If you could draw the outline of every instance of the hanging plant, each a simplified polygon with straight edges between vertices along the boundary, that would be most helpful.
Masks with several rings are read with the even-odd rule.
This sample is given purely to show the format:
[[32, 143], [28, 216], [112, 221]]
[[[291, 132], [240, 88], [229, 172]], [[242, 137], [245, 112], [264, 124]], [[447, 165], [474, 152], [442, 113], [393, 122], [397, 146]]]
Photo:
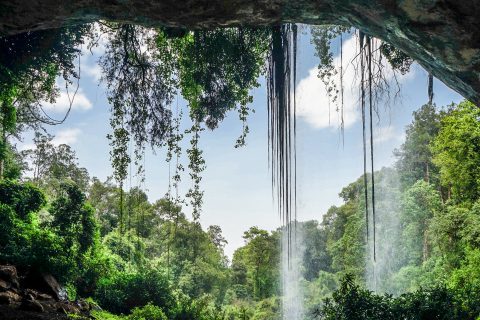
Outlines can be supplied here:
[[204, 191], [200, 187], [200, 183], [202, 179], [201, 173], [205, 170], [205, 161], [203, 157], [203, 151], [199, 147], [199, 142], [200, 132], [204, 130], [197, 121], [192, 125], [191, 129], [186, 131], [187, 134], [191, 134], [190, 147], [187, 151], [189, 162], [188, 168], [190, 169], [189, 175], [194, 185], [187, 191], [186, 198], [190, 198], [190, 203], [192, 207], [192, 214], [194, 221], [198, 221], [200, 216], [201, 211], [201, 207], [203, 203], [203, 197]]

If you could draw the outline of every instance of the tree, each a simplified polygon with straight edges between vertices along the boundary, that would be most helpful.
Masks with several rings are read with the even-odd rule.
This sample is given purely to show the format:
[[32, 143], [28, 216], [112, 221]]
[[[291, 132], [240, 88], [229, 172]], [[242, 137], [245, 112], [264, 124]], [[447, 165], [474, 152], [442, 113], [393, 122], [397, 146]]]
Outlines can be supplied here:
[[220, 226], [216, 225], [212, 225], [207, 228], [207, 233], [209, 236], [212, 242], [218, 249], [219, 250], [223, 251], [223, 250], [225, 246], [228, 242], [222, 234], [222, 230]]
[[330, 320], [370, 320], [393, 319], [432, 319], [447, 320], [475, 319], [466, 314], [463, 310], [459, 302], [455, 297], [453, 291], [442, 288], [422, 289], [412, 293], [409, 293], [394, 297], [390, 295], [379, 295], [367, 290], [356, 284], [351, 276], [343, 278], [340, 288], [333, 293], [331, 298], [326, 299], [323, 304], [314, 313], [315, 319]]
[[256, 300], [259, 300], [270, 297], [278, 292], [279, 288], [279, 268], [280, 258], [278, 233], [276, 232], [271, 234], [267, 231], [252, 226], [249, 230], [244, 233], [244, 237], [246, 245], [235, 252], [232, 264], [237, 271], [236, 273], [237, 281], [241, 280], [245, 276], [238, 272], [242, 270], [242, 266], [246, 267], [246, 284], [251, 296]]
[[120, 192], [119, 188], [112, 183], [111, 178], [107, 178], [106, 182], [102, 182], [97, 178], [93, 176], [91, 185], [89, 186], [88, 195], [88, 200], [95, 209], [95, 215], [100, 227], [100, 235], [102, 237], [119, 227], [119, 217], [120, 217], [118, 200]]
[[4, 180], [0, 182], [0, 203], [7, 205], [13, 208], [15, 213], [20, 219], [25, 220], [29, 219], [28, 215], [33, 212], [38, 212], [46, 203], [45, 195], [36, 187], [30, 183], [20, 184], [12, 180]]
[[312, 281], [318, 277], [320, 271], [331, 272], [331, 257], [328, 252], [327, 247], [327, 234], [322, 226], [321, 227], [317, 221], [312, 220], [302, 223], [298, 223], [298, 227], [303, 237], [303, 241], [305, 248], [303, 259], [303, 266], [305, 269], [304, 276], [307, 281]]
[[440, 171], [441, 184], [452, 191], [452, 197], [454, 201], [459, 202], [466, 201], [473, 202], [480, 197], [480, 168], [477, 163], [480, 163], [480, 109], [470, 102], [464, 101], [455, 108], [446, 116], [441, 120], [441, 128], [439, 133], [432, 143], [433, 161], [438, 167]]
[[353, 183], [342, 189], [339, 195], [345, 202], [341, 207], [332, 206], [323, 218], [322, 225], [325, 229], [327, 236], [327, 248], [332, 260], [332, 270], [343, 274], [352, 273], [361, 278], [365, 276], [366, 251], [365, 222], [365, 215], [363, 192], [364, 188], [363, 181], [363, 176]]
[[407, 126], [405, 142], [393, 152], [398, 159], [395, 165], [400, 174], [400, 178], [404, 187], [407, 187], [422, 179], [428, 183], [438, 184], [438, 169], [433, 163], [430, 145], [439, 132], [441, 125], [441, 120], [443, 113], [437, 112], [435, 105], [427, 104], [422, 106], [419, 110], [413, 112], [413, 120], [411, 124]]
[[33, 182], [38, 185], [43, 187], [51, 192], [57, 186], [64, 180], [68, 180], [72, 181], [85, 193], [89, 183], [89, 176], [88, 171], [84, 168], [79, 166], [78, 159], [75, 152], [70, 146], [63, 144], [56, 146], [52, 144], [53, 136], [49, 135], [44, 135], [37, 132], [34, 139], [35, 148], [23, 151], [23, 156], [30, 158], [33, 166], [29, 171], [33, 171]]
[[428, 259], [431, 253], [429, 234], [428, 232], [431, 219], [442, 214], [442, 206], [440, 194], [436, 191], [432, 185], [422, 180], [417, 182], [405, 192], [402, 203], [402, 212], [400, 218], [403, 237], [403, 246], [404, 254], [409, 264], [416, 265], [420, 265]]
[[49, 209], [53, 219], [49, 225], [62, 240], [62, 245], [64, 252], [69, 259], [73, 259], [81, 266], [84, 255], [88, 253], [90, 249], [94, 246], [97, 235], [97, 226], [94, 217], [94, 210], [86, 201], [86, 197], [75, 184], [66, 182], [60, 185], [57, 198], [53, 201]]
[[20, 133], [28, 129], [38, 130], [42, 128], [42, 124], [57, 124], [64, 121], [57, 121], [48, 116], [42, 108], [42, 102], [54, 102], [59, 93], [59, 89], [56, 83], [56, 78], [62, 76], [67, 86], [73, 84], [72, 79], [79, 79], [74, 60], [80, 53], [79, 46], [84, 43], [84, 37], [90, 33], [90, 25], [79, 26], [39, 31], [7, 37], [0, 37], [0, 106], [1, 110], [0, 121], [0, 179], [4, 175], [4, 162], [6, 158], [5, 148], [8, 143], [9, 138], [14, 137], [18, 138]]

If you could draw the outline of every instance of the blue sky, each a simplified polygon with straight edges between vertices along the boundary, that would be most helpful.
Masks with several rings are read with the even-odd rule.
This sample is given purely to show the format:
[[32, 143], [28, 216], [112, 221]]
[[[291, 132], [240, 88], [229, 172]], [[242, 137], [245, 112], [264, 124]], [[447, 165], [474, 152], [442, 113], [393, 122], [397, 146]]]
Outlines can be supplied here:
[[[359, 177], [363, 169], [362, 136], [359, 107], [357, 103], [358, 89], [354, 83], [353, 65], [344, 63], [345, 103], [345, 118], [344, 145], [339, 128], [338, 115], [330, 105], [330, 122], [328, 102], [323, 84], [316, 76], [318, 60], [310, 43], [308, 31], [304, 31], [299, 41], [297, 76], [298, 111], [297, 128], [297, 156], [298, 216], [299, 220], [321, 219], [329, 206], [341, 204], [338, 194], [342, 188]], [[234, 250], [243, 244], [242, 234], [252, 226], [272, 230], [280, 226], [281, 222], [272, 200], [271, 181], [267, 156], [267, 99], [264, 79], [260, 79], [261, 87], [253, 91], [254, 101], [251, 107], [256, 111], [248, 119], [250, 130], [245, 148], [234, 148], [235, 141], [243, 128], [236, 113], [231, 113], [215, 131], [203, 131], [200, 144], [204, 152], [207, 167], [203, 174], [202, 187], [205, 191], [201, 222], [204, 227], [215, 224], [220, 226], [228, 242], [226, 253], [231, 256]], [[104, 180], [112, 174], [109, 158], [109, 146], [106, 136], [109, 132], [109, 109], [103, 85], [98, 83], [100, 70], [96, 63], [102, 48], [94, 49], [94, 54], [87, 53], [81, 58], [82, 76], [71, 114], [64, 124], [49, 128], [49, 132], [56, 135], [55, 143], [66, 143], [71, 145], [77, 153], [80, 165], [86, 167], [91, 175]], [[379, 104], [379, 115], [374, 122], [375, 152], [375, 169], [390, 165], [395, 161], [391, 152], [403, 142], [405, 126], [411, 122], [413, 112], [427, 101], [427, 73], [417, 65], [413, 65], [410, 73], [399, 78], [401, 85], [401, 97], [391, 102], [388, 107], [382, 103]], [[165, 150], [158, 150], [156, 156], [149, 152], [146, 157], [146, 188], [151, 202], [167, 193], [169, 169], [165, 162]], [[435, 103], [439, 106], [461, 101], [460, 96], [436, 80], [434, 84]], [[68, 97], [63, 92], [55, 105], [47, 105], [46, 109], [55, 117], [61, 118], [68, 104]], [[343, 44], [344, 62], [356, 54], [355, 39], [349, 38]], [[191, 183], [185, 173], [180, 189], [180, 195], [185, 194]], [[26, 134], [20, 148], [31, 145], [31, 134]], [[178, 102], [179, 108], [185, 109], [185, 102], [179, 97]], [[137, 185], [137, 177], [132, 177], [132, 187]], [[189, 140], [185, 138], [184, 151]], [[333, 51], [338, 52], [338, 42]], [[334, 60], [338, 64], [338, 54]], [[186, 213], [190, 212], [188, 208], [184, 208]]]

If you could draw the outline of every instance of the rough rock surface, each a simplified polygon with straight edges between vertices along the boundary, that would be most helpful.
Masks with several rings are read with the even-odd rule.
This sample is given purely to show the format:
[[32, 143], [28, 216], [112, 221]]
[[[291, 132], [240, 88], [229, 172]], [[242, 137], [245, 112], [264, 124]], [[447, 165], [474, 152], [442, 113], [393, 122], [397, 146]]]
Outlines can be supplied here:
[[55, 28], [64, 25], [95, 21], [100, 19], [135, 23], [151, 26], [162, 26], [193, 28], [207, 28], [219, 26], [248, 25], [269, 25], [287, 22], [318, 24], [334, 23], [352, 25], [371, 35], [386, 40], [409, 55], [446, 84], [475, 103], [480, 104], [480, 18], [480, 0], [461, 1], [457, 0], [206, 0], [111, 0], [107, 1], [91, 0], [0, 0], [0, 34], [8, 35], [33, 30]]
[[14, 266], [4, 266], [0, 265], [0, 305], [0, 319], [4, 320], [49, 319], [68, 319], [67, 314], [76, 314], [87, 319], [91, 305], [83, 300], [72, 302], [63, 299], [62, 292], [63, 290], [52, 275], [44, 275], [33, 272], [27, 272], [24, 274], [19, 274]]

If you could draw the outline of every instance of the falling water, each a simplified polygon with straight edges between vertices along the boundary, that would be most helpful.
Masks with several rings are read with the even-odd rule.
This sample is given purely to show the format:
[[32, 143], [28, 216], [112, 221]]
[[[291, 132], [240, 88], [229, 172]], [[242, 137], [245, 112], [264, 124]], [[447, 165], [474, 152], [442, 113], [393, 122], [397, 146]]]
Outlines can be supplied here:
[[284, 229], [282, 233], [282, 283], [283, 295], [282, 312], [284, 320], [302, 320], [304, 315], [303, 300], [304, 297], [301, 284], [302, 277], [302, 266], [304, 250], [302, 228], [300, 227], [295, 227], [295, 223], [292, 221], [289, 237], [289, 232]]
[[[376, 260], [373, 259], [373, 237], [371, 233], [369, 237], [367, 260], [366, 262], [367, 270], [366, 279], [368, 288], [373, 291], [381, 293], [399, 294], [394, 287], [394, 282], [391, 278], [394, 273], [397, 272], [402, 263], [400, 251], [400, 237], [401, 237], [399, 216], [400, 212], [400, 199], [398, 174], [394, 171], [389, 169], [383, 169], [378, 174], [378, 180], [376, 184], [376, 223], [377, 227], [375, 228], [376, 236]], [[369, 233], [373, 232], [374, 228], [370, 224]]]

